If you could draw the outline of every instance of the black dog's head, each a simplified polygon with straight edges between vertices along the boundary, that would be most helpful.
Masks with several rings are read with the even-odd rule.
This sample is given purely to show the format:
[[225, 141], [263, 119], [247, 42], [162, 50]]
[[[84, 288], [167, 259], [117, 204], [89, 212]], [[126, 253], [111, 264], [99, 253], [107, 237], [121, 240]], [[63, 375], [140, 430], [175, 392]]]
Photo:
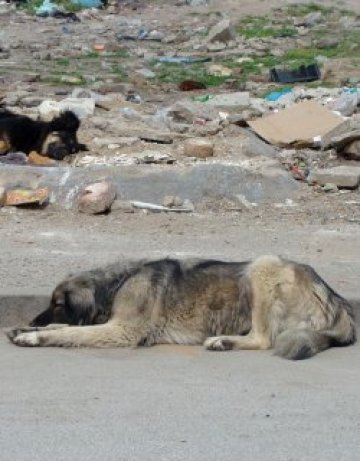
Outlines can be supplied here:
[[45, 326], [54, 323], [62, 323], [72, 325], [88, 325], [104, 323], [108, 320], [111, 312], [106, 312], [105, 306], [96, 302], [96, 285], [90, 280], [86, 280], [79, 277], [75, 277], [59, 284], [54, 291], [48, 308], [37, 316], [30, 322], [30, 326]]
[[78, 117], [74, 112], [68, 110], [63, 112], [58, 116], [53, 119], [50, 123], [51, 130], [59, 132], [63, 131], [68, 132], [75, 132], [79, 129], [80, 125], [80, 121]]
[[80, 126], [80, 119], [71, 111], [66, 111], [53, 119], [50, 123], [50, 129], [52, 138], [57, 138], [48, 143], [44, 152], [47, 156], [56, 160], [61, 160], [68, 155], [74, 154], [80, 151], [86, 151], [87, 149], [86, 145], [78, 142], [77, 135], [77, 131]]

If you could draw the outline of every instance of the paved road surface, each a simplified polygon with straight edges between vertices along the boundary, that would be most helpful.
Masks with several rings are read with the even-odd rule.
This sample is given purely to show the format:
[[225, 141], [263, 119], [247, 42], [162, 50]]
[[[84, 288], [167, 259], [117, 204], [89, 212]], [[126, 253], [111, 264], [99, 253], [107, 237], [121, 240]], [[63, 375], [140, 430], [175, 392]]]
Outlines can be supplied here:
[[0, 445], [1, 461], [123, 461], [140, 460], [153, 461], [193, 460], [200, 461], [222, 460], [291, 461], [358, 461], [360, 449], [360, 404], [359, 393], [360, 371], [360, 346], [329, 350], [308, 361], [291, 362], [272, 356], [270, 352], [240, 352], [218, 353], [208, 352], [199, 347], [163, 346], [138, 350], [99, 350], [25, 349], [16, 347], [0, 339]]

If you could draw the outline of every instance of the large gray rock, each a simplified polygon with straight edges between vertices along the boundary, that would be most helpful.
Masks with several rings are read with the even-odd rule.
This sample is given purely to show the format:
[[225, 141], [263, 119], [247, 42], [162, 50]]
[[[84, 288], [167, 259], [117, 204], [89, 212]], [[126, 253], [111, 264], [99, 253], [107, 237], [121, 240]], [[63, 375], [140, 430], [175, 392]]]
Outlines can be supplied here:
[[93, 114], [95, 109], [95, 100], [91, 98], [66, 98], [59, 102], [52, 100], [46, 100], [41, 103], [38, 107], [38, 111], [42, 119], [48, 120], [59, 114], [61, 112], [66, 110], [70, 110], [74, 112], [81, 120]]
[[231, 41], [236, 40], [236, 35], [232, 27], [229, 19], [224, 19], [218, 23], [210, 29], [208, 36], [208, 42], [224, 42], [226, 43]]
[[219, 94], [212, 97], [206, 104], [208, 106], [220, 107], [225, 109], [228, 108], [231, 110], [238, 109], [246, 108], [250, 106], [250, 96], [249, 92], [233, 92], [229, 93]]
[[176, 122], [192, 124], [194, 120], [198, 118], [208, 121], [217, 119], [219, 116], [218, 112], [215, 108], [208, 105], [204, 103], [193, 102], [189, 100], [183, 100], [175, 103], [170, 109], [168, 113], [171, 118]]
[[335, 184], [339, 188], [354, 189], [358, 187], [360, 182], [360, 167], [348, 166], [344, 165], [326, 169], [312, 170], [307, 179], [309, 183], [316, 183], [322, 185], [329, 183]]
[[360, 140], [360, 128], [359, 130], [355, 130], [341, 135], [333, 138], [332, 139], [331, 147], [333, 147], [337, 150], [340, 151], [353, 142], [356, 141]]
[[350, 134], [354, 131], [360, 130], [360, 114], [356, 114], [342, 123], [337, 126], [325, 134], [323, 136], [321, 142], [321, 148], [325, 150], [332, 146], [337, 140], [335, 138], [345, 135], [346, 137], [349, 132]]

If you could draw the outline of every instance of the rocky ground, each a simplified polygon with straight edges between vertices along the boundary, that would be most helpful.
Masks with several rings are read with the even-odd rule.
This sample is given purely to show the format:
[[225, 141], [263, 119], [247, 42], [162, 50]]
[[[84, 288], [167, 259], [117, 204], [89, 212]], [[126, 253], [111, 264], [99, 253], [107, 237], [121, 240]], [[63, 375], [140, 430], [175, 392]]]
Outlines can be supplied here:
[[[0, 327], [27, 322], [48, 304], [51, 291], [65, 275], [121, 259], [174, 256], [245, 260], [269, 252], [313, 265], [329, 284], [353, 302], [359, 322], [360, 224], [359, 158], [360, 4], [358, 0], [308, 2], [298, 5], [282, 0], [259, 1], [249, 0], [118, 0], [102, 10], [76, 11], [79, 22], [61, 18], [40, 18], [33, 15], [36, 0], [16, 7], [13, 2], [0, 2], [0, 92], [2, 101], [10, 110], [33, 117], [50, 118], [62, 108], [71, 107], [81, 118], [79, 137], [90, 149], [45, 167], [32, 164], [25, 155], [0, 155]], [[169, 346], [130, 350], [69, 350], [49, 348], [16, 348], [0, 335], [1, 460], [138, 460], [235, 460], [240, 456], [261, 461], [358, 460], [359, 408], [359, 346], [331, 349], [307, 361], [291, 362], [273, 357], [270, 350], [214, 354], [199, 347]], [[292, 106], [305, 99], [317, 100], [332, 115], [335, 108], [341, 115], [339, 126], [319, 143], [302, 146], [280, 146], [265, 142], [247, 124]], [[291, 68], [318, 62], [322, 78], [311, 83], [285, 85], [268, 82], [270, 68]], [[50, 202], [30, 207], [11, 206], [8, 200], [37, 194], [38, 200], [48, 190]], [[134, 207], [133, 200], [166, 205], [166, 213]], [[86, 214], [96, 206], [107, 204], [117, 195], [107, 213]], [[197, 62], [163, 63], [160, 58], [176, 56]], [[85, 203], [92, 190], [98, 193], [99, 202]], [[270, 102], [264, 98], [276, 90], [282, 97]], [[74, 9], [68, 0], [60, 0], [67, 8]], [[183, 91], [196, 85], [202, 89]]]
[[[170, 219], [179, 234], [190, 232], [185, 223], [192, 217], [195, 228], [201, 216], [220, 226], [224, 218], [259, 227], [279, 229], [293, 225], [318, 226], [350, 224], [355, 230], [360, 221], [359, 168], [360, 12], [358, 3], [349, 1], [337, 4], [331, 2], [295, 4], [278, 0], [270, 2], [250, 2], [218, 1], [143, 1], [111, 2], [105, 9], [76, 11], [76, 18], [37, 17], [34, 13], [34, 4], [1, 3], [0, 11], [0, 92], [3, 105], [18, 113], [48, 119], [65, 107], [71, 107], [82, 119], [78, 137], [90, 149], [51, 164], [51, 168], [35, 167], [21, 153], [16, 159], [17, 165], [5, 155], [0, 156], [0, 185], [5, 189], [46, 187], [50, 188], [50, 204], [35, 211], [21, 210], [8, 206], [1, 208], [0, 217], [8, 233], [14, 219], [33, 231], [34, 220], [43, 219], [56, 227], [60, 216], [63, 223], [110, 227], [120, 220], [131, 234], [148, 219], [160, 234], [165, 233]], [[265, 142], [247, 124], [264, 116], [290, 108], [303, 100], [315, 100], [329, 111], [338, 111], [341, 128], [320, 145], [282, 146]], [[88, 218], [78, 214], [78, 198], [83, 186], [110, 177], [118, 194], [109, 216]], [[269, 69], [295, 68], [312, 63], [319, 64], [321, 79], [308, 83], [285, 84], [269, 82]], [[152, 202], [169, 207], [185, 207], [191, 214], [185, 218], [175, 214], [150, 217], [132, 206], [132, 200]], [[281, 97], [266, 97], [278, 91]], [[340, 165], [346, 170], [333, 170]]]

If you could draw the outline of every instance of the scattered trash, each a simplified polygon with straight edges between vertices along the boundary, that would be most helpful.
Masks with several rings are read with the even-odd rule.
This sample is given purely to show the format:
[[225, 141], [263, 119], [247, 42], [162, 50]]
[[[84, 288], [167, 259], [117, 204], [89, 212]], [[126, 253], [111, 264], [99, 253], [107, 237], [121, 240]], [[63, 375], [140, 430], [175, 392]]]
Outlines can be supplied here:
[[129, 102], [135, 103], [136, 104], [140, 104], [142, 103], [142, 99], [139, 95], [134, 92], [129, 92], [126, 97], [126, 101]]
[[304, 181], [308, 175], [309, 174], [309, 170], [307, 169], [305, 165], [300, 165], [296, 164], [294, 165], [290, 165], [289, 170], [294, 178], [294, 179]]
[[0, 155], [0, 163], [6, 164], [19, 165], [26, 165], [28, 162], [26, 154], [22, 152], [10, 152], [5, 155]]
[[158, 59], [159, 62], [164, 63], [185, 64], [202, 63], [211, 61], [211, 57], [201, 56], [163, 56]]
[[200, 82], [193, 80], [185, 80], [181, 82], [178, 87], [180, 91], [188, 91], [201, 90], [206, 89], [206, 85]]
[[28, 205], [37, 206], [43, 206], [47, 204], [49, 199], [49, 191], [47, 187], [34, 190], [22, 189], [15, 189], [6, 191], [6, 195], [5, 206], [24, 206]]
[[[194, 211], [193, 208], [189, 207], [168, 207], [161, 205], [156, 204], [137, 201], [132, 201], [131, 204], [134, 208], [137, 208], [154, 212], [169, 212], [184, 213], [188, 213]], [[185, 202], [184, 200], [184, 204], [185, 206]]]
[[[70, 20], [74, 22], [80, 22], [79, 17], [73, 12], [68, 12], [64, 11], [62, 7], [55, 3], [50, 0], [44, 0], [42, 4], [37, 8], [35, 10], [35, 14], [40, 17], [52, 17], [60, 19], [65, 19]], [[93, 0], [98, 3], [97, 7], [101, 5], [101, 2], [98, 0]], [[67, 32], [66, 27], [65, 30], [63, 28], [63, 32]], [[73, 0], [73, 4], [78, 4], [74, 2], [76, 1]]]
[[338, 112], [344, 116], [351, 116], [355, 112], [358, 105], [360, 101], [360, 91], [355, 91], [353, 92], [346, 92], [342, 93], [340, 97], [329, 103], [328, 106], [331, 110]]
[[278, 101], [279, 99], [285, 95], [289, 94], [293, 92], [293, 89], [291, 88], [285, 88], [283, 89], [278, 91], [274, 91], [270, 93], [265, 96], [265, 100], [272, 102]]
[[286, 84], [288, 83], [305, 82], [309, 82], [321, 79], [321, 73], [318, 65], [315, 63], [307, 66], [303, 65], [296, 69], [291, 70], [289, 69], [285, 69], [281, 70], [274, 68], [270, 70], [270, 82], [277, 82]]
[[71, 3], [82, 8], [98, 8], [102, 6], [103, 4], [101, 0], [71, 0]]
[[49, 16], [53, 16], [56, 12], [60, 11], [59, 6], [55, 3], [54, 3], [50, 0], [44, 0], [42, 4], [35, 10], [36, 15], [44, 17]]
[[323, 135], [342, 123], [343, 119], [315, 101], [303, 101], [295, 104], [291, 107], [248, 123], [251, 128], [261, 137], [271, 144], [283, 147], [292, 146], [301, 147], [319, 145]]

